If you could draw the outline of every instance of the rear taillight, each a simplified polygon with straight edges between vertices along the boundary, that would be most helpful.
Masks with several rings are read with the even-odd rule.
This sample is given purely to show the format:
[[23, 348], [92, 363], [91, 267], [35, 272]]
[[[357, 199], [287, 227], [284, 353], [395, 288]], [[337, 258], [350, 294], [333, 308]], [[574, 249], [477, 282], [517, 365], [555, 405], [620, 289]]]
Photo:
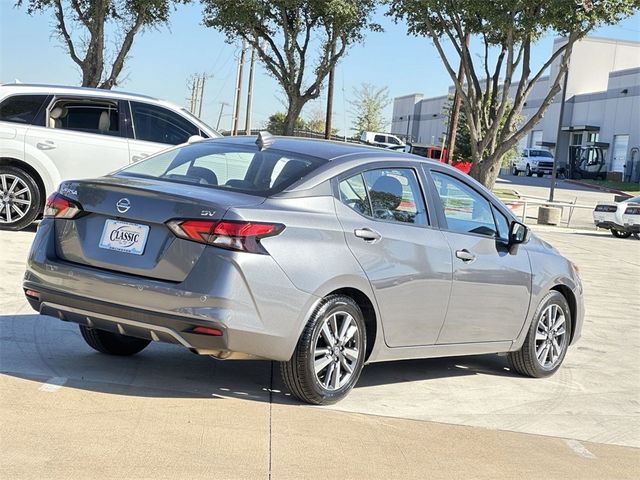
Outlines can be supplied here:
[[627, 207], [625, 211], [625, 214], [628, 215], [640, 215], [640, 207]]
[[617, 207], [612, 205], [597, 205], [595, 209], [595, 211], [600, 212], [607, 212], [611, 213], [617, 211]]
[[44, 217], [68, 219], [74, 218], [82, 212], [82, 207], [77, 203], [55, 192], [47, 199], [44, 211]]
[[178, 237], [227, 249], [253, 253], [268, 254], [260, 242], [261, 238], [275, 236], [284, 230], [284, 225], [273, 223], [235, 221], [225, 220], [219, 221], [197, 220], [174, 220], [167, 224], [174, 234]]

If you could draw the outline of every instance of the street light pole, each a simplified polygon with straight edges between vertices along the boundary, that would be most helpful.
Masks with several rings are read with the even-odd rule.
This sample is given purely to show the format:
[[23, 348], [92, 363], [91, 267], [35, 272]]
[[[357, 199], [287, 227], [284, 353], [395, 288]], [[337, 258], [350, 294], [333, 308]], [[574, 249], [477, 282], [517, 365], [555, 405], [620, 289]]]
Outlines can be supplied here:
[[556, 140], [555, 156], [552, 169], [552, 175], [548, 201], [553, 203], [557, 179], [557, 167], [559, 154], [560, 138], [562, 131], [562, 125], [565, 105], [568, 79], [570, 57], [568, 57], [566, 63], [566, 69], [564, 73], [562, 92], [559, 116]]

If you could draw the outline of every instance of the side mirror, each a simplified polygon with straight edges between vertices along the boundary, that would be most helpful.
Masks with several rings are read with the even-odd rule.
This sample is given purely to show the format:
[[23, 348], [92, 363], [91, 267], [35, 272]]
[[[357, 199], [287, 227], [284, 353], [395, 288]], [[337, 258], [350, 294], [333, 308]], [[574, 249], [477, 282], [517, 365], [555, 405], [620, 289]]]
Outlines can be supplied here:
[[193, 135], [189, 137], [187, 141], [188, 144], [192, 144], [205, 140], [205, 138], [199, 135]]
[[509, 232], [509, 244], [510, 246], [527, 242], [529, 238], [530, 234], [530, 230], [527, 226], [522, 223], [516, 221], [512, 221]]

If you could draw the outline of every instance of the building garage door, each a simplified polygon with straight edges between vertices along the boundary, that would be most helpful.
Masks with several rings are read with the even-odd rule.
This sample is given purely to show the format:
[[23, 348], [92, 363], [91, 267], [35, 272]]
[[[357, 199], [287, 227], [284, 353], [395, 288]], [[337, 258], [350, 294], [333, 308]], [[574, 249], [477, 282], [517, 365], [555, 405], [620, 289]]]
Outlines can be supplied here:
[[614, 139], [612, 155], [611, 168], [610, 170], [616, 172], [624, 172], [624, 165], [625, 167], [629, 139], [629, 135], [615, 135]]

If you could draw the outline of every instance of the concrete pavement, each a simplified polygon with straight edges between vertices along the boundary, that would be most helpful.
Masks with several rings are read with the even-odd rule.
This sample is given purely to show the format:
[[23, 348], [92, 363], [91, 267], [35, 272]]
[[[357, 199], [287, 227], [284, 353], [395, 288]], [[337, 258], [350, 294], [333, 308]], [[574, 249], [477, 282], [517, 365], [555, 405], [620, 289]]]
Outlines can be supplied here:
[[633, 478], [640, 467], [639, 391], [640, 332], [636, 319], [640, 306], [640, 241], [616, 239], [606, 233], [540, 228], [540, 234], [581, 266], [589, 308], [581, 342], [570, 350], [563, 368], [550, 379], [532, 380], [510, 374], [502, 357], [486, 356], [387, 363], [367, 366], [356, 389], [342, 402], [330, 408], [299, 405], [282, 387], [276, 366], [268, 362], [217, 362], [169, 345], [154, 344], [133, 358], [114, 358], [95, 353], [81, 340], [76, 326], [34, 314], [23, 299], [20, 282], [32, 232], [0, 233], [0, 262], [3, 266], [0, 296], [0, 478], [370, 478]]

